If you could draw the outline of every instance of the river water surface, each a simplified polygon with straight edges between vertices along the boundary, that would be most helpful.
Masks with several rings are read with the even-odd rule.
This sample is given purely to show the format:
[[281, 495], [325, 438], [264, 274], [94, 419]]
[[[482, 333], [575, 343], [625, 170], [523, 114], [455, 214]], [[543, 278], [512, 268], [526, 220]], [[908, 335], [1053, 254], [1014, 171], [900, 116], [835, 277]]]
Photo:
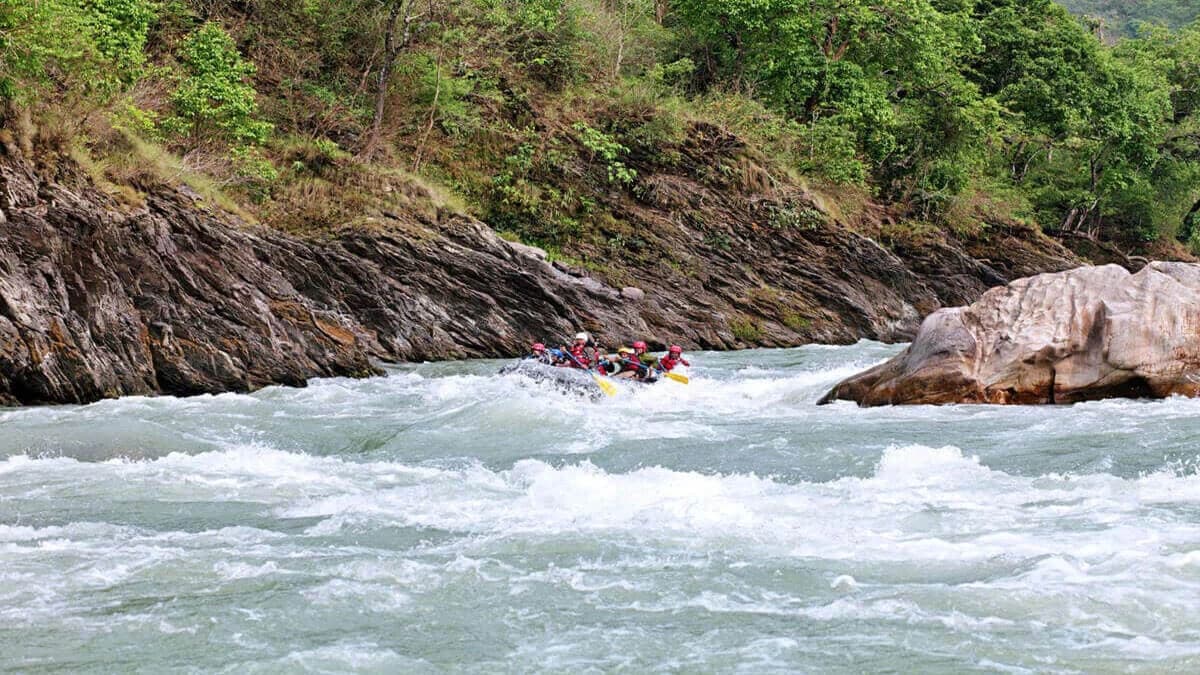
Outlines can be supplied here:
[[188, 398], [130, 398], [89, 405], [0, 412], [0, 668], [27, 671], [376, 671], [380, 672], [677, 671], [1147, 672], [1200, 671], [1200, 400], [1110, 401], [1063, 407], [910, 407], [861, 410], [848, 403], [817, 408], [813, 402], [835, 381], [896, 352], [895, 346], [861, 345], [694, 355], [691, 385], [670, 382], [596, 402], [559, 393], [515, 376], [496, 377], [497, 361], [394, 367], [384, 379], [315, 381], [306, 389], [271, 388], [254, 394]]

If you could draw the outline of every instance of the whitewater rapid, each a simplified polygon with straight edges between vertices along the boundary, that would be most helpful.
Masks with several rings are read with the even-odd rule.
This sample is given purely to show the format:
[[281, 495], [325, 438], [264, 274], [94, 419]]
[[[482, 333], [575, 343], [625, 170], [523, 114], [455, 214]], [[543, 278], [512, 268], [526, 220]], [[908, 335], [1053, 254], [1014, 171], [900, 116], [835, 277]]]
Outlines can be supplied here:
[[396, 366], [384, 378], [315, 380], [307, 389], [272, 388], [250, 395], [124, 399], [89, 405], [0, 411], [0, 669], [113, 672], [126, 670], [443, 672], [681, 671], [820, 672], [842, 671], [999, 672], [1196, 671], [1200, 666], [1200, 400], [1108, 401], [1065, 407], [815, 407], [814, 402], [832, 383], [897, 351], [895, 346], [861, 345], [693, 355], [692, 384], [668, 382], [595, 402], [496, 371], [501, 361]]

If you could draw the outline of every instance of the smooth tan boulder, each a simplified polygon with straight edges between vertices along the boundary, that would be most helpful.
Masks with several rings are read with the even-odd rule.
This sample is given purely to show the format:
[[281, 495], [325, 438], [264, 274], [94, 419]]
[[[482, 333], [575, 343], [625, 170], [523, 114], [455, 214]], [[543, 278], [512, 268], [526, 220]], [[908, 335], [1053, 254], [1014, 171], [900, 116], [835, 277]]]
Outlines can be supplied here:
[[840, 382], [819, 401], [851, 400], [863, 405], [981, 403], [1008, 404], [1068, 403], [1116, 397], [1159, 398], [1175, 395], [1196, 396], [1200, 391], [1200, 264], [1155, 262], [1133, 275], [1120, 266], [1085, 267], [1021, 279], [989, 291], [971, 306], [938, 310], [924, 320], [912, 344], [894, 359]]

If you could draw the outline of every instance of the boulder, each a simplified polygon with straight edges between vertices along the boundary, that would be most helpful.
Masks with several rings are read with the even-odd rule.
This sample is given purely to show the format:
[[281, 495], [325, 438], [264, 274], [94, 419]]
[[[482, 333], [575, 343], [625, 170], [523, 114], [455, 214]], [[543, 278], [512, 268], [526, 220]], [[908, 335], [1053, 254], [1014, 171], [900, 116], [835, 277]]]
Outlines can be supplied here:
[[1057, 404], [1116, 397], [1149, 398], [1200, 394], [1200, 264], [1154, 262], [1133, 275], [1120, 266], [1085, 267], [1022, 279], [990, 290], [971, 306], [938, 310], [925, 319], [911, 345], [891, 360], [840, 382], [819, 401], [851, 400], [863, 405], [981, 403], [1008, 404]]

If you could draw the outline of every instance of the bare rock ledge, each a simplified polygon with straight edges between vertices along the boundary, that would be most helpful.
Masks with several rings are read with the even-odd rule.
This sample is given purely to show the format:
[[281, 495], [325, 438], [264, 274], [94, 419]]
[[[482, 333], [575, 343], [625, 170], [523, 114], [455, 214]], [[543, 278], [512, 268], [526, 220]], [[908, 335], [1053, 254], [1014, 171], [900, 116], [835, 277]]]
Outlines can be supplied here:
[[1196, 396], [1200, 391], [1200, 264], [1155, 262], [1134, 274], [1119, 266], [1086, 267], [1025, 278], [990, 290], [970, 306], [938, 310], [925, 318], [910, 346], [891, 360], [840, 382], [819, 401], [851, 400], [861, 405], [984, 403], [1001, 404], [1058, 404], [1117, 397], [1161, 398], [1173, 395]]

